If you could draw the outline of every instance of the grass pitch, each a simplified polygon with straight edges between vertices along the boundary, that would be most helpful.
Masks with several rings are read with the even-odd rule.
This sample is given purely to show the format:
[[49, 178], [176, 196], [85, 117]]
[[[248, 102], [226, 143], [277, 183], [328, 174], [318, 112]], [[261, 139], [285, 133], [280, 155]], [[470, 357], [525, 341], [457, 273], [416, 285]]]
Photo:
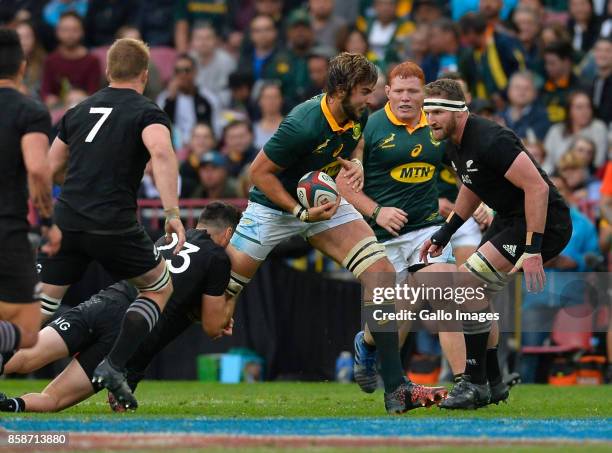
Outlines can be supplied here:
[[[189, 417], [200, 416], [245, 418], [268, 417], [372, 417], [385, 416], [382, 390], [370, 395], [360, 392], [356, 384], [318, 383], [292, 382], [288, 383], [226, 384], [185, 381], [144, 381], [138, 388], [136, 393], [140, 406], [136, 412], [123, 415], [130, 417]], [[436, 408], [411, 410], [405, 417], [468, 418], [605, 418], [612, 417], [612, 386], [557, 387], [540, 385], [519, 385], [512, 389], [508, 404], [500, 404], [473, 411], [446, 411]], [[106, 402], [106, 391], [95, 396], [70, 409], [62, 412], [62, 416], [81, 416], [112, 417]], [[47, 382], [32, 380], [0, 380], [0, 391], [10, 396], [19, 396], [25, 393], [42, 391]], [[57, 414], [19, 414], [25, 417], [57, 417]]]

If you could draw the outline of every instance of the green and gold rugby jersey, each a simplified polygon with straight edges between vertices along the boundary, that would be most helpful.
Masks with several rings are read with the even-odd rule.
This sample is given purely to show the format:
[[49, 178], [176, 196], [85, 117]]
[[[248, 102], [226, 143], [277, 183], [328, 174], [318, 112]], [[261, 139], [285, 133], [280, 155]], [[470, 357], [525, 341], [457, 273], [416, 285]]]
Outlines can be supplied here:
[[450, 202], [454, 203], [457, 197], [459, 190], [457, 184], [457, 180], [450, 166], [450, 161], [446, 162], [442, 162], [438, 170], [437, 178], [438, 198], [447, 198]]
[[[336, 160], [338, 156], [349, 159], [362, 134], [362, 128], [367, 120], [367, 114], [363, 115], [359, 122], [350, 121], [344, 126], [339, 126], [330, 111], [326, 103], [326, 95], [322, 94], [314, 97], [295, 107], [283, 121], [279, 128], [268, 142], [264, 145], [263, 150], [269, 159], [282, 168], [276, 175], [279, 179], [289, 194], [296, 198], [296, 190], [299, 179], [310, 171], [320, 170], [335, 178], [340, 171], [342, 165]], [[266, 197], [264, 193], [257, 187], [252, 187], [249, 196], [249, 200], [275, 209], [281, 209]]]
[[[418, 124], [413, 129], [400, 121], [392, 112], [389, 103], [384, 108], [371, 115], [364, 131], [364, 159], [365, 179], [364, 192], [381, 206], [401, 208], [408, 214], [408, 223], [401, 229], [400, 234], [438, 224], [443, 221], [438, 212], [438, 195], [436, 170], [441, 164], [445, 150], [443, 142], [434, 141], [423, 111]], [[379, 241], [385, 241], [394, 237], [372, 220], [371, 225]]]

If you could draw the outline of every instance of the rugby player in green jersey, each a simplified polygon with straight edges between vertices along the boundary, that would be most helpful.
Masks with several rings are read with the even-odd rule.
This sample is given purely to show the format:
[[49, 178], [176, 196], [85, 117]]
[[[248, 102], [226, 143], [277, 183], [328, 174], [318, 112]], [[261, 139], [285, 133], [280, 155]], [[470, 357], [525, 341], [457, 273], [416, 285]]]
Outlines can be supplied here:
[[[330, 60], [326, 93], [315, 97], [295, 107], [259, 153], [251, 166], [250, 175], [255, 187], [250, 192], [249, 203], [227, 249], [232, 265], [232, 273], [227, 291], [229, 297], [236, 297], [250, 280], [272, 249], [283, 240], [300, 233], [317, 249], [341, 263], [361, 281], [367, 301], [381, 280], [393, 275], [393, 280], [385, 283], [390, 286], [395, 283], [394, 269], [371, 229], [356, 209], [338, 196], [337, 203], [305, 209], [296, 200], [297, 181], [307, 172], [317, 169], [335, 177], [341, 168], [361, 174], [361, 163], [347, 160], [359, 142], [366, 119], [366, 110], [377, 79], [377, 69], [362, 55], [343, 53]], [[381, 373], [385, 386], [385, 407], [389, 413], [401, 413], [420, 406], [434, 404], [446, 395], [445, 388], [428, 388], [413, 384], [404, 377], [399, 354], [397, 330], [373, 333], [381, 360]]]
[[[411, 62], [405, 62], [392, 69], [386, 91], [389, 100], [384, 108], [371, 115], [364, 131], [363, 155], [365, 183], [362, 191], [353, 191], [347, 178], [338, 178], [339, 189], [345, 198], [369, 219], [377, 238], [385, 247], [387, 254], [397, 273], [401, 275], [407, 272], [444, 272], [451, 274], [457, 270], [449, 244], [440, 255], [428, 261], [437, 265], [428, 267], [420, 260], [419, 253], [422, 243], [434, 233], [445, 220], [438, 214], [438, 195], [436, 170], [442, 163], [445, 151], [443, 142], [434, 140], [422, 110], [424, 97], [424, 74], [419, 66]], [[368, 329], [357, 333], [355, 340], [355, 378], [362, 390], [369, 393], [375, 391], [377, 384], [376, 359], [376, 347]], [[440, 340], [453, 372], [458, 377], [464, 373], [466, 359], [464, 339], [462, 331], [440, 332]], [[404, 342], [408, 332], [409, 323], [405, 323], [400, 330], [400, 345]]]

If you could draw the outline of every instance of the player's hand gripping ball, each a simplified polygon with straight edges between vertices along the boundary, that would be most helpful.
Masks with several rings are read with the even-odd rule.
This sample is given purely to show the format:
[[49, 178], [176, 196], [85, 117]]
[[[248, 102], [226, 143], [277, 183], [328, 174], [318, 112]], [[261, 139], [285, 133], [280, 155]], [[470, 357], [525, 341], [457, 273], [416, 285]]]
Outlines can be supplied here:
[[297, 196], [300, 203], [306, 209], [320, 206], [327, 203], [335, 204], [338, 196], [337, 186], [333, 178], [325, 173], [318, 171], [313, 171], [306, 174], [299, 180], [297, 188]]

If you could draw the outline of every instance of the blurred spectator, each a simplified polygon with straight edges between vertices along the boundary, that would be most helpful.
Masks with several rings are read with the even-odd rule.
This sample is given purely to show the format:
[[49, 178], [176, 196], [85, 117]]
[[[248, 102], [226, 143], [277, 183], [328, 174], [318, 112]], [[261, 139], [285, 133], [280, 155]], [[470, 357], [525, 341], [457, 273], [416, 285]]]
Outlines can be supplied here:
[[540, 40], [540, 34], [542, 29], [541, 18], [534, 9], [527, 7], [521, 6], [514, 11], [513, 20], [514, 24], [517, 30], [517, 37], [522, 46], [525, 58], [526, 67], [540, 76], [544, 78], [544, 64], [541, 51]]
[[181, 163], [179, 169], [182, 182], [182, 188], [181, 197], [186, 198], [190, 196], [198, 184], [199, 180], [198, 171], [200, 164], [201, 157], [206, 153], [216, 148], [214, 135], [210, 126], [205, 123], [197, 123], [192, 130], [191, 139], [186, 147], [180, 150], [177, 154]]
[[275, 24], [280, 31], [282, 31], [283, 9], [284, 4], [283, 0], [255, 0], [255, 13], [258, 15], [266, 15], [270, 17], [274, 20]]
[[381, 61], [374, 52], [370, 51], [366, 34], [355, 28], [350, 28], [343, 43], [339, 45], [340, 52], [358, 53], [365, 56], [378, 67], [381, 71], [385, 72], [389, 65], [400, 60], [400, 58], [393, 48], [388, 49], [383, 59]]
[[382, 71], [378, 70], [378, 77], [371, 97], [372, 101], [368, 105], [371, 112], [377, 111], [385, 106], [388, 100], [386, 92], [387, 79], [385, 75]]
[[[612, 122], [612, 37], [602, 38], [597, 40], [593, 53], [597, 70], [597, 74], [591, 89], [593, 105], [594, 105], [597, 117], [602, 120], [609, 126]], [[612, 0], [610, 0], [610, 4], [612, 4]]]
[[197, 70], [196, 85], [200, 88], [204, 88], [217, 95], [222, 107], [228, 107], [231, 97], [228, 85], [229, 75], [236, 70], [236, 62], [226, 51], [221, 48], [215, 29], [211, 25], [205, 24], [202, 25], [196, 24], [193, 29], [191, 37], [191, 53], [197, 64]]
[[608, 147], [607, 127], [602, 121], [594, 118], [593, 109], [589, 95], [581, 90], [570, 93], [568, 100], [568, 114], [564, 122], [552, 126], [547, 134], [544, 142], [547, 153], [547, 158], [543, 168], [550, 174], [560, 160], [561, 156], [567, 151], [578, 136], [583, 136], [591, 139], [596, 145], [594, 164], [596, 168], [600, 167], [605, 161], [607, 157]]
[[19, 23], [16, 27], [27, 64], [26, 71], [22, 84], [23, 83], [25, 89], [25, 93], [35, 97], [39, 97], [43, 69], [46, 53], [43, 47], [39, 41], [31, 22], [25, 21]]
[[193, 128], [197, 122], [212, 124], [213, 116], [213, 102], [204, 92], [195, 85], [196, 71], [196, 65], [194, 59], [187, 54], [180, 54], [175, 62], [174, 77], [169, 83], [167, 89], [161, 92], [156, 103], [168, 114], [174, 125], [174, 131], [178, 136], [175, 142], [179, 147], [184, 146], [190, 139]]
[[323, 92], [326, 86], [329, 61], [336, 53], [334, 49], [318, 46], [312, 50], [308, 58], [308, 69], [310, 81], [310, 85], [309, 88], [305, 94], [305, 98], [309, 98], [315, 96]]
[[85, 30], [85, 41], [88, 47], [96, 47], [109, 45], [113, 43], [118, 29], [123, 26], [128, 25], [135, 25], [140, 1], [136, 0], [89, 0], [87, 12], [84, 20]]
[[147, 0], [141, 2], [138, 10], [137, 21], [138, 28], [142, 34], [143, 39], [150, 47], [165, 46], [172, 46], [174, 39], [174, 24], [169, 18], [173, 17], [175, 10], [175, 0]]
[[79, 17], [83, 18], [86, 16], [89, 0], [51, 0], [43, 7], [43, 17], [46, 23], [53, 28], [57, 27], [63, 14], [67, 12], [75, 12]]
[[601, 23], [594, 13], [592, 0], [569, 0], [569, 6], [570, 20], [568, 24], [568, 28], [572, 37], [572, 45], [575, 51], [581, 54], [588, 52], [593, 46], [599, 34]]
[[544, 59], [547, 78], [541, 92], [541, 99], [547, 109], [549, 121], [552, 123], [558, 123], [566, 120], [566, 112], [568, 104], [568, 95], [573, 91], [581, 88], [581, 84], [578, 78], [573, 74], [572, 67], [573, 49], [569, 43], [564, 41], [552, 42], [544, 48]]
[[[356, 22], [366, 22], [375, 19], [378, 13], [376, 6], [376, 0], [359, 0], [359, 15]], [[397, 18], [401, 20], [408, 20], [415, 0], [393, 0], [394, 13]]]
[[[247, 119], [255, 117], [255, 110], [251, 102], [251, 94], [254, 83], [253, 78], [250, 72], [244, 72], [240, 70], [230, 74], [229, 85], [231, 96], [229, 109], [224, 112], [223, 127], [228, 123], [236, 119]], [[216, 129], [215, 132], [220, 135], [221, 131]]]
[[600, 231], [600, 248], [608, 254], [612, 249], [612, 162], [608, 162], [606, 166], [602, 184], [600, 188], [600, 194], [601, 196], [599, 206], [601, 214]]
[[198, 173], [199, 179], [199, 183], [192, 193], [190, 198], [205, 198], [216, 199], [233, 198], [237, 197], [236, 182], [233, 178], [229, 178], [227, 164], [227, 157], [215, 151], [209, 151], [201, 157]]
[[443, 12], [440, 3], [436, 0], [414, 0], [411, 13], [412, 20], [417, 24], [431, 24], [439, 20], [443, 17]]
[[41, 85], [41, 97], [48, 106], [53, 106], [73, 87], [84, 89], [90, 95], [100, 88], [101, 71], [98, 59], [94, 56], [82, 45], [83, 33], [83, 22], [80, 16], [74, 12], [69, 11], [62, 14], [56, 30], [57, 38], [59, 43], [57, 49], [49, 55], [45, 60]]
[[570, 147], [573, 152], [583, 160], [584, 160], [591, 175], [595, 174], [596, 167], [595, 166], [594, 160], [596, 152], [596, 145], [591, 139], [581, 135], [577, 137]]
[[207, 23], [215, 27], [220, 36], [226, 32], [228, 20], [228, 8], [226, 0], [177, 0], [176, 2], [174, 18], [175, 22], [174, 41], [175, 47], [178, 53], [184, 53], [189, 51], [189, 43], [190, 27], [192, 27], [197, 23]]
[[[145, 168], [144, 173], [138, 193], [138, 198], [151, 199], [159, 199], [160, 195], [155, 183], [154, 175], [152, 169], [152, 164], [150, 159]], [[178, 193], [181, 193], [181, 185], [182, 183], [180, 175], [177, 182], [177, 189]]]
[[494, 103], [497, 109], [503, 108], [503, 97], [510, 75], [516, 71], [525, 69], [525, 61], [518, 41], [487, 26], [485, 18], [482, 14], [467, 13], [460, 21], [461, 33], [464, 41], [471, 49], [463, 56], [460, 66], [467, 83], [476, 98], [491, 99]]
[[271, 64], [269, 77], [280, 80], [282, 84], [283, 95], [289, 108], [293, 107], [306, 99], [306, 92], [310, 84], [310, 78], [308, 72], [307, 60], [314, 43], [314, 33], [311, 27], [310, 17], [306, 11], [299, 9], [292, 12], [287, 19], [287, 49], [281, 50], [275, 55]]
[[609, 38], [612, 37], [612, 1], [608, 0], [607, 4], [607, 8], [604, 21], [602, 23], [600, 31], [600, 36]]
[[570, 207], [570, 212], [572, 223], [572, 234], [570, 240], [560, 255], [546, 263], [546, 267], [564, 271], [583, 272], [591, 270], [588, 264], [591, 260], [585, 260], [585, 256], [589, 255], [599, 257], [601, 256], [597, 238], [597, 232], [595, 226], [591, 220], [579, 211], [569, 182], [563, 177], [556, 176], [551, 179], [563, 197]]
[[422, 68], [425, 74], [426, 82], [430, 82], [435, 80], [445, 73], [458, 71], [458, 55], [460, 43], [459, 40], [459, 30], [457, 25], [449, 19], [444, 18], [434, 22], [430, 25], [429, 44], [429, 48], [430, 52], [425, 56], [422, 62]]
[[543, 140], [550, 126], [550, 125], [545, 107], [537, 101], [537, 93], [533, 74], [529, 71], [521, 71], [513, 74], [510, 79], [508, 89], [508, 106], [501, 114], [506, 126], [513, 130], [520, 138], [531, 138], [535, 136], [538, 140]]
[[384, 60], [390, 49], [400, 54], [399, 43], [414, 31], [415, 27], [414, 23], [398, 17], [396, 13], [396, 1], [392, 0], [374, 0], [373, 4], [374, 10], [374, 16], [370, 18], [359, 17], [356, 25], [359, 30], [366, 34], [370, 50], [376, 54], [378, 60]]
[[599, 189], [599, 183], [593, 179], [590, 175], [587, 162], [576, 152], [572, 148], [562, 156], [558, 164], [558, 169], [557, 174], [563, 178], [572, 197], [573, 203], [579, 203], [589, 200], [589, 194], [593, 193], [594, 186]]
[[546, 151], [542, 142], [538, 141], [531, 141], [523, 141], [525, 147], [528, 152], [541, 167], [545, 161], [546, 155]]
[[498, 32], [503, 33], [510, 34], [511, 32], [505, 25], [502, 21], [500, 14], [505, 2], [502, 0], [479, 0], [479, 12], [485, 17], [487, 24], [488, 28], [491, 28]]
[[353, 0], [335, 0], [334, 5], [334, 15], [344, 18], [348, 24], [354, 24], [359, 16], [359, 10], [360, 2]]
[[420, 66], [429, 51], [430, 27], [428, 24], [422, 23], [417, 25], [415, 30], [405, 40], [406, 45], [403, 49], [399, 49], [403, 52], [401, 57], [396, 53], [394, 48], [390, 48], [387, 52], [385, 69], [388, 74], [393, 66], [406, 59], [411, 60]]
[[[149, 62], [147, 83], [143, 95], [154, 101], [155, 101], [164, 87], [159, 70], [151, 58]], [[129, 25], [127, 25], [120, 28], [117, 32], [116, 39], [127, 38], [142, 40], [142, 35], [137, 27]], [[106, 61], [105, 59], [104, 64], [105, 66]]]
[[283, 119], [282, 111], [283, 99], [280, 86], [276, 83], [265, 83], [261, 86], [258, 100], [258, 104], [261, 114], [261, 119], [253, 124], [254, 137], [254, 146], [256, 150], [260, 150], [276, 131], [280, 125]]
[[254, 159], [258, 151], [253, 146], [253, 132], [249, 122], [242, 120], [237, 120], [230, 123], [224, 128], [222, 136], [222, 154], [229, 158], [228, 168], [230, 176], [234, 177], [238, 177], [244, 167]]
[[[479, 11], [480, 0], [450, 0], [451, 16], [454, 21], [458, 21], [467, 13]], [[515, 7], [518, 1], [514, 0], [504, 0], [500, 15], [503, 20], [507, 20], [511, 12]]]
[[241, 72], [250, 72], [255, 80], [264, 78], [273, 72], [269, 67], [277, 52], [277, 43], [278, 33], [274, 22], [270, 16], [262, 15], [257, 15], [251, 22], [249, 31], [252, 47], [245, 49], [241, 55], [238, 66]]
[[339, 42], [343, 41], [343, 37], [347, 32], [347, 25], [345, 20], [340, 16], [334, 15], [334, 0], [308, 0], [311, 22], [315, 35], [315, 43], [327, 47], [336, 48]]
[[541, 34], [542, 48], [544, 49], [550, 45], [557, 42], [570, 43], [571, 47], [571, 37], [567, 29], [564, 25], [557, 23], [552, 23], [545, 26], [542, 30]]
[[467, 84], [465, 80], [459, 72], [449, 72], [441, 75], [441, 78], [448, 78], [454, 80], [458, 82], [463, 92], [466, 103], [469, 107], [473, 101], [471, 93]]

